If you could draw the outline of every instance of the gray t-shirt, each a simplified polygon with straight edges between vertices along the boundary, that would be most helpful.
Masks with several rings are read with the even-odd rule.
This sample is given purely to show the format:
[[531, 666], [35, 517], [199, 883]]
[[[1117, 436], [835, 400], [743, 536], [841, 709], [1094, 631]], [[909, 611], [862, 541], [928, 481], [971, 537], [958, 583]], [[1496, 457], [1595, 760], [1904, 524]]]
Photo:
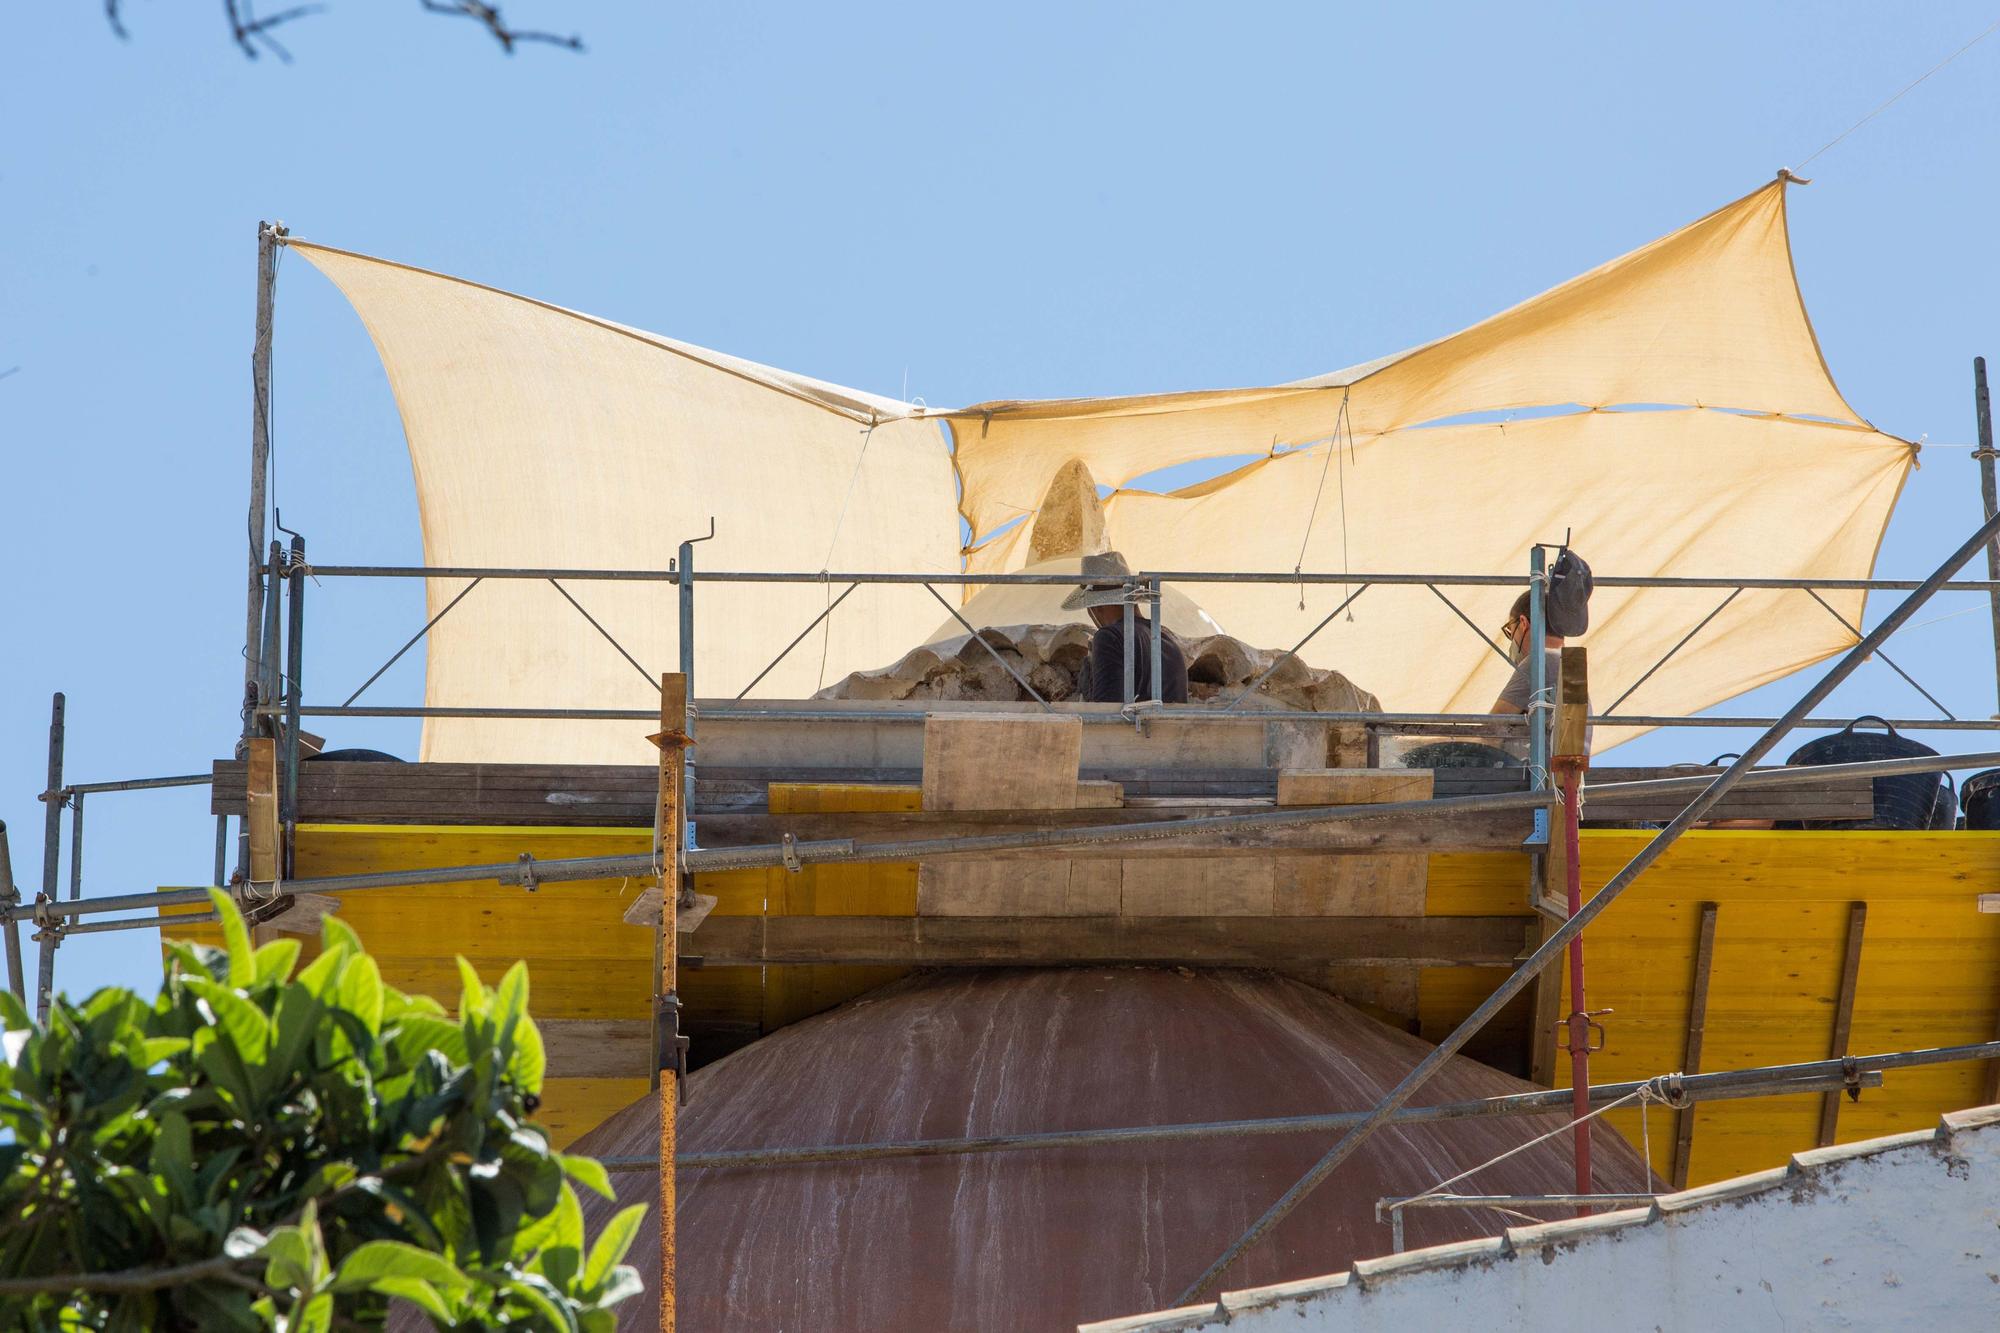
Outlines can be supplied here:
[[[1528, 711], [1532, 693], [1531, 670], [1532, 658], [1524, 656], [1514, 669], [1512, 674], [1496, 700], [1520, 712]], [[1556, 649], [1545, 650], [1545, 687], [1548, 691], [1548, 698], [1552, 703], [1558, 696], [1556, 692], [1560, 666], [1560, 654]]]
[[[1515, 667], [1512, 674], [1500, 693], [1496, 702], [1506, 704], [1522, 712], [1527, 712], [1532, 695], [1530, 672], [1532, 659], [1525, 657]], [[1554, 649], [1545, 650], [1545, 686], [1548, 698], [1552, 703], [1559, 698], [1560, 652]], [[1588, 748], [1594, 737], [1594, 727], [1586, 728], [1585, 743]]]

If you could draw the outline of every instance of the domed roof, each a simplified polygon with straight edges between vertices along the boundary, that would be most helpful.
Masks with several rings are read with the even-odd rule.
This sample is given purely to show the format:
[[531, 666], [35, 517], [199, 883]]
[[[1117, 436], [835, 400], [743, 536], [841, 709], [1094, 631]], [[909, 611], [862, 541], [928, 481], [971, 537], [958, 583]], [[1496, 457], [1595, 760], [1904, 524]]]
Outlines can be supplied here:
[[[916, 975], [772, 1035], [693, 1074], [678, 1125], [682, 1153], [1289, 1116], [1369, 1108], [1431, 1048], [1307, 985], [1263, 972], [1093, 967], [936, 972]], [[681, 1170], [678, 1183], [679, 1326], [691, 1330], [1051, 1329], [1164, 1307], [1332, 1144], [1335, 1134], [1318, 1132], [804, 1165]], [[1327, 1273], [1391, 1249], [1389, 1229], [1373, 1217], [1378, 1198], [1413, 1194], [1563, 1124], [1559, 1116], [1474, 1119], [1385, 1128], [1226, 1275], [1231, 1289]], [[1463, 1188], [1485, 1192], [1561, 1192], [1574, 1188], [1570, 1138], [1565, 1134], [1479, 1174]], [[571, 1152], [648, 1156], [657, 1150], [657, 1101], [645, 1097], [578, 1141]], [[1422, 1104], [1525, 1092], [1530, 1084], [1458, 1057], [1424, 1088]], [[1428, 1208], [1408, 1215], [1410, 1247], [1493, 1234], [1510, 1221], [1488, 1211]], [[1650, 1186], [1637, 1154], [1601, 1121], [1595, 1137], [1596, 1188], [1629, 1191]], [[658, 1230], [650, 1219], [632, 1251], [649, 1290], [620, 1308], [622, 1328], [656, 1328]], [[658, 1198], [653, 1172], [615, 1173], [622, 1206]], [[607, 1200], [584, 1200], [593, 1231], [615, 1208]]]

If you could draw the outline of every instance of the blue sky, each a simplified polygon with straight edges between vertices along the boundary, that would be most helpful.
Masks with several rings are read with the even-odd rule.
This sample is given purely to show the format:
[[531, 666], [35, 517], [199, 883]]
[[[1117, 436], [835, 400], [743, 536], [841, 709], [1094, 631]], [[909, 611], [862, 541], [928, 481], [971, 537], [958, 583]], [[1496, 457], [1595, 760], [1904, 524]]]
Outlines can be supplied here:
[[[255, 223], [274, 216], [309, 238], [430, 266], [850, 385], [941, 402], [1270, 382], [1343, 366], [1459, 327], [1738, 197], [1799, 161], [1995, 19], [1990, 3], [1604, 6], [706, 5], [510, 0], [514, 20], [582, 32], [587, 55], [531, 47], [509, 60], [471, 25], [422, 16], [413, 0], [343, 0], [284, 31], [296, 63], [242, 60], [212, 7], [133, 2], [121, 44], [92, 4], [31, 6], [0, 54], [0, 367], [0, 580], [0, 805], [23, 886], [38, 884], [48, 694], [68, 692], [71, 781], [199, 771], [231, 745], [238, 694]], [[1978, 522], [1968, 363], [1996, 340], [2000, 34], [1813, 163], [1791, 206], [1797, 269], [1830, 365], [1849, 400], [1883, 429], [1928, 443], [1881, 552], [1882, 576], [1921, 576]], [[325, 281], [294, 259], [280, 275], [275, 414], [278, 502], [323, 563], [421, 560], [409, 468], [385, 380], [358, 323]], [[204, 793], [94, 797], [87, 807], [86, 893], [206, 880], [213, 832]], [[366, 590], [349, 582], [314, 593], [307, 695], [346, 694], [423, 619], [416, 585]], [[1891, 651], [1961, 716], [1994, 712], [1992, 646], [1981, 599], [1938, 599]], [[150, 984], [158, 963], [149, 935], [77, 940], [62, 951], [60, 985]], [[1867, 665], [1826, 711], [1922, 714], [1924, 702], [1880, 664]], [[1743, 738], [1710, 732], [1640, 741], [1633, 760], [1704, 759]], [[416, 723], [342, 727], [339, 740], [414, 753]], [[370, 693], [414, 702], [422, 671], [414, 653]], [[1777, 712], [1801, 686], [1782, 682], [1735, 702], [1730, 711]]]

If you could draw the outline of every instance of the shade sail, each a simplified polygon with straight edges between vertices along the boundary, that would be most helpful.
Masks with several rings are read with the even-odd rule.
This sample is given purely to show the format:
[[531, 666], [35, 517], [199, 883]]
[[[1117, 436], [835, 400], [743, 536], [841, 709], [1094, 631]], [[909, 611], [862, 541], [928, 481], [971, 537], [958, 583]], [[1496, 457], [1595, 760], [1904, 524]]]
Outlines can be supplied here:
[[[1347, 585], [1205, 585], [1186, 588], [1230, 634], [1265, 647], [1290, 647], [1371, 571], [1525, 575], [1529, 545], [1568, 533], [1603, 575], [1863, 578], [1916, 449], [1871, 427], [1843, 400], [1824, 363], [1792, 273], [1783, 178], [1674, 232], [1459, 333], [1382, 359], [1289, 385], [1113, 398], [1002, 402], [937, 411], [809, 379], [452, 278], [293, 240], [351, 299], [381, 353], [409, 435], [429, 560], [435, 564], [664, 567], [680, 539], [719, 523], [703, 569], [1011, 572], [1030, 560], [1029, 518], [1066, 465], [1120, 488], [1105, 505], [1105, 539], [1140, 569], [1354, 574]], [[586, 584], [569, 590], [640, 665], [635, 668], [545, 582], [482, 585], [432, 633], [426, 698], [435, 705], [648, 707], [648, 675], [676, 664], [675, 600], [668, 584]], [[1506, 668], [1430, 590], [1376, 586], [1303, 650], [1309, 664], [1342, 670], [1396, 711], [1484, 710]], [[1626, 711], [1694, 712], [1843, 649], [1857, 637], [1804, 592], [1744, 591], [1623, 704]], [[698, 600], [696, 687], [701, 696], [733, 696], [838, 592], [817, 585], [705, 585]], [[799, 698], [851, 671], [887, 665], [934, 631], [939, 609], [919, 587], [859, 590], [755, 692]], [[1589, 637], [1594, 702], [1611, 704], [1727, 593], [1599, 588]], [[429, 759], [631, 759], [630, 726], [432, 720], [423, 747]], [[1125, 485], [1164, 468], [1234, 459], [1216, 479], [1166, 495]], [[1482, 629], [1495, 630], [1518, 585], [1452, 594]], [[1862, 595], [1827, 594], [1834, 612], [1858, 625]], [[463, 586], [440, 580], [429, 591], [436, 612]]]
[[[359, 313], [386, 367], [409, 440], [428, 560], [432, 565], [666, 570], [680, 541], [716, 527], [716, 538], [695, 548], [702, 566], [718, 570], [813, 571], [821, 568], [950, 572], [959, 567], [953, 476], [939, 428], [895, 404], [433, 273], [294, 241], [291, 245], [336, 283]], [[429, 635], [426, 700], [431, 706], [657, 708], [657, 672], [678, 667], [678, 608], [673, 584], [582, 582], [563, 587], [637, 663], [636, 667], [547, 581], [487, 580]], [[701, 585], [697, 601], [695, 688], [703, 694], [735, 695], [841, 590], [798, 585]], [[806, 697], [825, 681], [895, 658], [929, 634], [940, 609], [919, 587], [861, 588], [830, 617], [830, 636], [804, 642], [758, 688], [764, 696]], [[421, 754], [431, 761], [648, 762], [653, 753], [634, 724], [429, 718]], [[458, 580], [432, 580], [428, 600], [433, 615], [466, 586]]]
[[1733, 408], [1859, 423], [1826, 370], [1795, 284], [1785, 224], [1785, 183], [1781, 179], [1663, 238], [1450, 337], [1366, 365], [1286, 386], [1157, 396], [979, 404], [953, 415], [964, 491], [960, 506], [976, 541], [1034, 505], [1042, 484], [1067, 458], [1079, 457], [1099, 480], [1117, 485], [1154, 470], [1203, 458], [1298, 446], [1334, 433], [1345, 408], [1347, 429], [1369, 432], [1484, 411], [1570, 404], [1592, 408], [1639, 403]]
[[[1531, 541], [1573, 537], [1600, 572], [1683, 577], [1848, 577], [1865, 573], [1908, 466], [1910, 446], [1862, 427], [1693, 410], [1582, 413], [1509, 423], [1418, 428], [1359, 438], [1329, 459], [1327, 444], [1262, 461], [1171, 495], [1119, 490], [1104, 505], [1109, 536], [1136, 569], [1265, 572], [1293, 568], [1359, 574], [1350, 584], [1188, 584], [1188, 590], [1229, 633], [1252, 643], [1290, 647], [1373, 571], [1519, 574], [1512, 587], [1440, 588], [1493, 638], [1525, 580]], [[1301, 651], [1308, 663], [1342, 670], [1397, 711], [1486, 711], [1509, 670], [1428, 587], [1373, 586]], [[1627, 712], [1689, 713], [1840, 651], [1857, 637], [1805, 591], [1751, 590], [1740, 595], [1622, 705]], [[1728, 595], [1730, 590], [1598, 588], [1588, 644], [1594, 704], [1609, 705]], [[1023, 543], [1010, 534], [970, 555], [979, 573], [1015, 569]], [[1863, 593], [1821, 593], [1850, 623], [1860, 623]]]

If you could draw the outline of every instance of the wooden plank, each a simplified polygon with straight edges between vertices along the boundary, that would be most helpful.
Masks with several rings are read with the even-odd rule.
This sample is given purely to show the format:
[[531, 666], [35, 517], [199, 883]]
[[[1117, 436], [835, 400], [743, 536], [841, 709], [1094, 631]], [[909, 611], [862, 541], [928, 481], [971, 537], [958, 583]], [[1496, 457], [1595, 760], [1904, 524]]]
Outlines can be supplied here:
[[1417, 965], [1425, 967], [1505, 967], [1522, 946], [1522, 921], [1509, 917], [1486, 918], [1072, 917], [1068, 918], [732, 917], [713, 915], [682, 946], [706, 966], [817, 963], [954, 966], [1146, 963], [1229, 965], [1336, 962], [1353, 965]]
[[919, 868], [917, 914], [923, 917], [1062, 916], [1104, 916], [1118, 913], [1123, 862], [1112, 860], [1074, 861], [1066, 859], [1023, 861], [966, 858], [923, 862]]
[[[1827, 1059], [1847, 1056], [1852, 1024], [1868, 907], [1864, 901], [1851, 904], [1843, 963]], [[1817, 1146], [1825, 1147], [1834, 1144], [1843, 1091], [1829, 1091], [1822, 1096]]]
[[1588, 701], [1587, 648], [1580, 646], [1565, 646], [1560, 653], [1558, 696], [1551, 750], [1552, 758], [1580, 760], [1588, 754]]
[[247, 743], [246, 786], [246, 824], [248, 836], [248, 874], [252, 882], [269, 883], [281, 877], [277, 760], [277, 742], [274, 737], [252, 737]]
[[1122, 783], [1106, 780], [1078, 780], [1075, 800], [1075, 809], [1097, 809], [1120, 808], [1124, 803], [1124, 792]]
[[1277, 805], [1282, 806], [1319, 806], [1380, 803], [1431, 799], [1434, 788], [1434, 772], [1426, 769], [1357, 769], [1317, 768], [1279, 771], [1277, 782]]
[[[1701, 910], [1689, 989], [1691, 1001], [1680, 1070], [1684, 1074], [1700, 1073], [1718, 910], [1717, 903], [1704, 903]], [[1672, 1185], [1675, 1190], [1687, 1189], [1691, 1161], [1692, 1143], [1696, 1120], [1696, 1108], [1690, 1107], [1676, 1112], [1676, 1131], [1671, 1170]]]
[[547, 1056], [547, 1078], [625, 1078], [649, 1081], [655, 1073], [652, 1067], [652, 1025], [648, 1019], [537, 1019]]
[[1055, 714], [933, 715], [925, 720], [923, 731], [923, 809], [928, 812], [984, 810], [1058, 810], [1075, 808], [1084, 726], [1079, 718]]
[[1185, 855], [1171, 858], [1127, 859], [1120, 864], [1119, 914], [1125, 918], [1268, 917], [1275, 915], [1275, 857], [1212, 857]]
[[[1283, 855], [1351, 851], [1516, 850], [1531, 825], [1527, 811], [1460, 814], [1447, 819], [1419, 816], [1392, 816], [1340, 825], [1328, 824], [1188, 835], [1143, 842], [1107, 843], [1043, 850], [962, 853], [967, 856], [1042, 859], [1050, 857], [1140, 859], [1222, 851], [1244, 851]], [[1050, 811], [1011, 815], [1007, 812], [825, 815], [715, 815], [698, 820], [703, 847], [722, 848], [775, 844], [788, 832], [801, 841], [851, 837], [862, 845], [922, 838], [1020, 832], [1037, 828], [1057, 828], [1149, 822], [1201, 814], [1243, 814], [1242, 808], [1165, 807], [1129, 808], [1118, 810]]]
[[[1331, 855], [1275, 858], [1273, 910], [1278, 915], [1423, 915], [1429, 855], [1421, 853], [1379, 855]], [[1433, 776], [1430, 770], [1322, 769], [1281, 772], [1278, 781], [1279, 806], [1341, 805], [1429, 799]]]
[[[299, 794], [302, 820], [379, 818], [419, 822], [431, 808], [462, 813], [492, 806], [522, 807], [550, 822], [634, 822], [632, 808], [643, 807], [649, 823], [654, 771], [645, 765], [405, 764], [314, 761], [301, 765]], [[767, 783], [791, 779], [811, 783], [918, 783], [920, 768], [873, 765], [819, 769], [798, 763], [756, 767], [704, 765], [698, 778], [697, 807], [741, 808], [753, 794], [758, 807]], [[1872, 809], [1872, 784], [1866, 779], [1839, 779], [1798, 786], [1735, 791], [1719, 806], [1719, 816], [1829, 819], [1866, 817]], [[1126, 783], [1129, 794], [1272, 794], [1276, 776], [1270, 767], [1161, 767], [1092, 765], [1087, 754], [1082, 778]], [[1442, 769], [1435, 776], [1435, 795], [1446, 796], [1526, 789], [1524, 769]], [[243, 814], [244, 762], [227, 760], [214, 762], [211, 813]], [[1585, 817], [1669, 818], [1681, 803], [1669, 797], [1613, 804], [1600, 797]], [[1588, 772], [1592, 783], [1712, 773], [1719, 769], [1599, 767]]]

